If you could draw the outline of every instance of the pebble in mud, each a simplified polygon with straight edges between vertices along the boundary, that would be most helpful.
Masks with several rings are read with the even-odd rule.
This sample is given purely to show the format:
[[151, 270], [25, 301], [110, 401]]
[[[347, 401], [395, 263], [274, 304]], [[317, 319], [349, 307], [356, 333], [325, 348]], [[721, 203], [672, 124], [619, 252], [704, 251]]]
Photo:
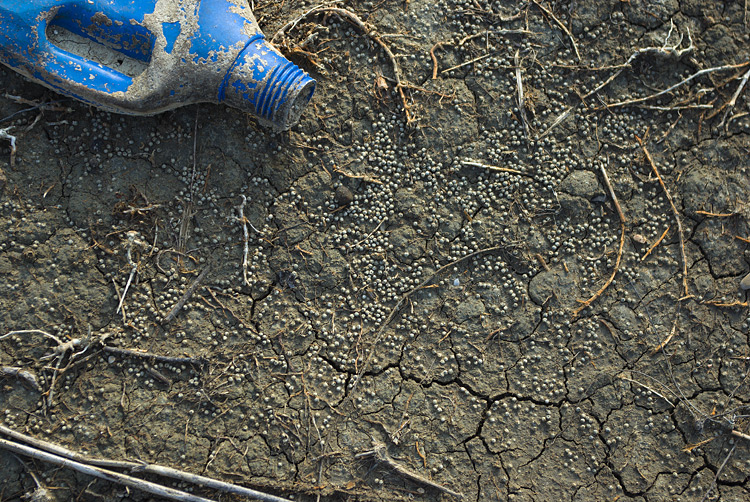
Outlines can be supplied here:
[[343, 185], [339, 185], [336, 190], [334, 195], [334, 199], [340, 208], [341, 207], [346, 206], [351, 203], [354, 199], [354, 195], [350, 189]]
[[740, 286], [742, 290], [749, 290], [750, 288], [750, 274], [747, 274], [749, 275], [744, 276], [742, 280], [740, 282]]

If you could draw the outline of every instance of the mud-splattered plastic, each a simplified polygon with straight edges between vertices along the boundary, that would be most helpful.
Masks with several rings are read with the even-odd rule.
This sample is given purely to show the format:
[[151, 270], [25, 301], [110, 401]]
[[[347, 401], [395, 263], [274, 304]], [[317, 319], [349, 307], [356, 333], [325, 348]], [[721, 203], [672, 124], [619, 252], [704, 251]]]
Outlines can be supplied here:
[[257, 115], [260, 122], [281, 131], [287, 129], [297, 122], [314, 91], [315, 81], [288, 60], [266, 41], [246, 0], [0, 0], [0, 61], [27, 77], [56, 91], [107, 110], [127, 114], [150, 115], [191, 103], [202, 102], [223, 103]]

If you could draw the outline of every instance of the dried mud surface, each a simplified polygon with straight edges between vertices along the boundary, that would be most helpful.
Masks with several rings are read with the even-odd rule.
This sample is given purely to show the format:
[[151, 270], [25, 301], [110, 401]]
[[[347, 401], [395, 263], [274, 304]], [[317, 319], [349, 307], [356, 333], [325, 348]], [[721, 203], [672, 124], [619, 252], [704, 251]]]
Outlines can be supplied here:
[[[540, 3], [462, 0], [348, 1], [337, 5], [355, 12], [381, 35], [401, 67], [411, 124], [407, 124], [390, 61], [372, 39], [335, 14], [310, 16], [289, 32], [281, 47], [318, 80], [318, 89], [298, 127], [274, 135], [237, 110], [204, 104], [146, 118], [111, 115], [65, 99], [53, 109], [26, 111], [0, 123], [17, 137], [15, 163], [10, 165], [10, 142], [0, 138], [0, 335], [16, 330], [43, 330], [64, 342], [79, 338], [72, 351], [56, 355], [54, 340], [34, 332], [0, 339], [0, 366], [20, 367], [39, 378], [39, 391], [12, 375], [0, 378], [0, 419], [4, 425], [92, 456], [163, 464], [303, 501], [449, 500], [455, 498], [360, 455], [381, 443], [396, 463], [418, 475], [476, 501], [749, 500], [750, 441], [737, 435], [748, 433], [750, 320], [741, 280], [749, 273], [749, 90], [739, 92], [734, 108], [727, 107], [748, 68], [748, 14], [742, 1], [648, 0]], [[150, 496], [36, 461], [22, 463], [0, 451], [0, 500], [17, 500], [34, 489], [31, 470], [58, 500], [148, 500]], [[268, 37], [312, 6], [311, 2], [256, 2], [256, 15]], [[2, 67], [2, 92], [40, 103], [62, 99]], [[109, 353], [110, 346], [196, 360], [168, 363]], [[652, 157], [681, 219], [686, 276], [675, 214], [639, 140]], [[205, 268], [210, 266], [188, 303], [168, 322], [170, 311]], [[660, 97], [619, 105], [667, 89], [699, 71], [731, 65], [729, 69], [706, 72]], [[30, 107], [8, 96], [0, 98], [0, 118]], [[247, 281], [243, 277], [242, 200], [249, 235]], [[622, 225], [601, 170], [606, 170], [626, 220]], [[613, 282], [588, 307], [575, 314], [616, 270]], [[232, 501], [233, 497], [195, 487], [200, 495]], [[526, 98], [519, 109], [518, 75]], [[121, 312], [118, 301], [132, 276]], [[570, 117], [549, 129], [571, 106]], [[585, 96], [619, 71], [610, 84]]]

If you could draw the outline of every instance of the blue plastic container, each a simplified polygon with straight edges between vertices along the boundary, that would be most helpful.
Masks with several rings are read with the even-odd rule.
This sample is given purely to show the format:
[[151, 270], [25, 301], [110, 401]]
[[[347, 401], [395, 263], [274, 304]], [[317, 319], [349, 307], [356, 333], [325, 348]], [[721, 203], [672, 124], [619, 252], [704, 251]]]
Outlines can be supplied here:
[[58, 92], [110, 111], [129, 114], [150, 115], [191, 103], [204, 102], [222, 103], [257, 115], [260, 122], [280, 130], [288, 129], [297, 122], [314, 91], [315, 83], [307, 74], [289, 61], [265, 40], [249, 7], [244, 0], [0, 0], [0, 61], [25, 76]]

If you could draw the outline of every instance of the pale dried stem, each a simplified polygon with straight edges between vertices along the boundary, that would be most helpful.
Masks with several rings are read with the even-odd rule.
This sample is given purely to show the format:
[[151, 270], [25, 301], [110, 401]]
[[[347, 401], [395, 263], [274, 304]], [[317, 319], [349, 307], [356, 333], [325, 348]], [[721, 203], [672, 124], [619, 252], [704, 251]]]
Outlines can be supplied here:
[[666, 89], [650, 95], [638, 98], [607, 104], [606, 107], [611, 108], [637, 104], [660, 97], [673, 91], [700, 76], [715, 72], [739, 68], [746, 66], [748, 62], [738, 64], [728, 65], [704, 69], [697, 72]]
[[[682, 43], [683, 37], [673, 46], [668, 45], [675, 25], [671, 22], [670, 29], [661, 47], [648, 47], [636, 50], [622, 65], [612, 66], [618, 70], [591, 91], [582, 96], [579, 102], [563, 111], [555, 120], [537, 139], [541, 139], [548, 135], [561, 123], [565, 120], [589, 97], [598, 93], [618, 77], [626, 68], [630, 68], [634, 60], [643, 55], [651, 54], [664, 59], [672, 58], [678, 60], [696, 48], [688, 29], [689, 46], [681, 49], [679, 48]], [[730, 65], [702, 70], [664, 91], [646, 97], [633, 100], [628, 100], [612, 104], [607, 104], [606, 107], [614, 107], [640, 103], [655, 98], [672, 91], [700, 75], [742, 66], [747, 63], [737, 65]]]
[[488, 53], [483, 55], [464, 62], [454, 66], [441, 71], [441, 75], [457, 69], [470, 65], [474, 63], [492, 56], [493, 55]]
[[64, 460], [76, 462], [80, 464], [90, 464], [86, 467], [128, 470], [132, 473], [138, 473], [158, 475], [225, 492], [249, 497], [266, 502], [292, 502], [285, 498], [279, 497], [229, 483], [167, 467], [151, 464], [103, 459], [90, 458], [58, 445], [26, 435], [4, 426], [0, 424], [0, 433], [18, 441], [31, 445], [33, 452], [47, 453]]
[[521, 171], [514, 169], [485, 164], [477, 161], [471, 160], [465, 160], [461, 161], [462, 165], [481, 168], [497, 172], [504, 172], [514, 174], [523, 174]]
[[716, 486], [718, 480], [720, 476], [728, 461], [734, 452], [737, 446], [736, 442], [730, 450], [722, 463], [717, 470], [713, 480], [709, 488], [706, 492], [704, 496], [701, 500], [701, 502], [705, 502], [713, 492]]
[[722, 119], [719, 125], [719, 128], [724, 127], [726, 132], [728, 128], [728, 119], [731, 112], [734, 108], [737, 100], [740, 95], [745, 87], [750, 77], [750, 70], [748, 70], [743, 76], [736, 90], [727, 106], [726, 110]]
[[442, 485], [436, 483], [406, 468], [394, 460], [388, 454], [385, 445], [378, 443], [372, 450], [355, 455], [355, 458], [372, 458], [378, 462], [385, 465], [403, 477], [415, 482], [460, 499], [463, 498], [463, 494], [450, 489]]
[[611, 183], [607, 172], [603, 164], [600, 164], [600, 169], [602, 173], [605, 183], [609, 191], [619, 217], [622, 224], [626, 224], [627, 220], [623, 212], [618, 199]]
[[187, 502], [211, 502], [211, 500], [154, 483], [116, 472], [85, 464], [30, 447], [19, 443], [0, 438], [0, 447], [11, 452], [74, 470], [81, 473], [156, 495], [172, 500]]
[[242, 201], [240, 205], [237, 208], [239, 216], [239, 220], [242, 224], [244, 245], [242, 266], [243, 270], [243, 280], [245, 285], [249, 286], [250, 284], [248, 277], [248, 265], [249, 243], [249, 235], [247, 221], [244, 214], [244, 210], [247, 200], [246, 195], [241, 195]]
[[663, 233], [650, 247], [641, 259], [641, 261], [645, 260], [653, 251], [663, 240], [667, 234], [671, 227], [672, 226], [668, 226]]
[[528, 122], [526, 116], [524, 92], [522, 78], [522, 74], [520, 62], [520, 49], [517, 49], [514, 56], [515, 72], [517, 91], [517, 103], [524, 132], [524, 138], [528, 139], [529, 135], [529, 131]]
[[677, 319], [674, 320], [673, 326], [668, 336], [656, 347], [652, 350], [651, 355], [654, 355], [663, 349], [669, 343], [676, 333]]
[[680, 216], [669, 191], [655, 164], [651, 155], [642, 140], [636, 136], [636, 139], [640, 145], [667, 198], [676, 221], [682, 261], [684, 297], [689, 297], [688, 283], [687, 279], [688, 275], [687, 266], [687, 262], [685, 250], [683, 229]]
[[621, 222], [621, 237], [617, 257], [614, 269], [610, 277], [600, 289], [591, 297], [587, 300], [581, 301], [581, 305], [573, 311], [573, 318], [577, 317], [580, 313], [582, 311], [590, 305], [598, 298], [599, 298], [613, 281], [618, 271], [621, 260], [625, 239], [625, 224]]
[[137, 234], [133, 231], [128, 232], [127, 255], [127, 260], [131, 267], [130, 274], [120, 299], [116, 312], [118, 314], [122, 308], [123, 310], [123, 320], [125, 320], [124, 305], [125, 299], [134, 277], [137, 272], [138, 266], [132, 258], [132, 250]]
[[188, 357], [167, 356], [155, 354], [138, 350], [103, 345], [101, 349], [105, 352], [127, 357], [135, 357], [155, 361], [173, 364], [189, 364], [200, 365], [204, 363], [202, 360]]
[[282, 35], [294, 27], [305, 18], [318, 14], [325, 13], [335, 14], [348, 21], [355, 26], [382, 48], [389, 60], [393, 68], [396, 88], [400, 96], [406, 117], [407, 124], [413, 123], [415, 119], [411, 116], [405, 93], [404, 88], [409, 87], [404, 81], [400, 68], [393, 53], [378, 33], [375, 27], [363, 21], [358, 15], [351, 11], [343, 8], [327, 6], [320, 6], [309, 10], [297, 18], [285, 25], [270, 38], [272, 44], [278, 36]]
[[581, 62], [581, 57], [577, 45], [573, 36], [564, 24], [548, 9], [544, 6], [537, 0], [533, 0], [533, 3], [552, 18], [555, 22], [563, 31], [569, 38], [571, 42], [576, 55], [577, 60]]
[[187, 302], [192, 296], [210, 269], [210, 265], [207, 265], [182, 296], [178, 302], [164, 319], [163, 323], [169, 323], [176, 317]]
[[672, 407], [676, 406], [670, 400], [661, 393], [639, 381], [626, 377], [622, 375], [618, 375], [618, 378], [635, 384], [646, 389], [660, 397], [668, 403]]

